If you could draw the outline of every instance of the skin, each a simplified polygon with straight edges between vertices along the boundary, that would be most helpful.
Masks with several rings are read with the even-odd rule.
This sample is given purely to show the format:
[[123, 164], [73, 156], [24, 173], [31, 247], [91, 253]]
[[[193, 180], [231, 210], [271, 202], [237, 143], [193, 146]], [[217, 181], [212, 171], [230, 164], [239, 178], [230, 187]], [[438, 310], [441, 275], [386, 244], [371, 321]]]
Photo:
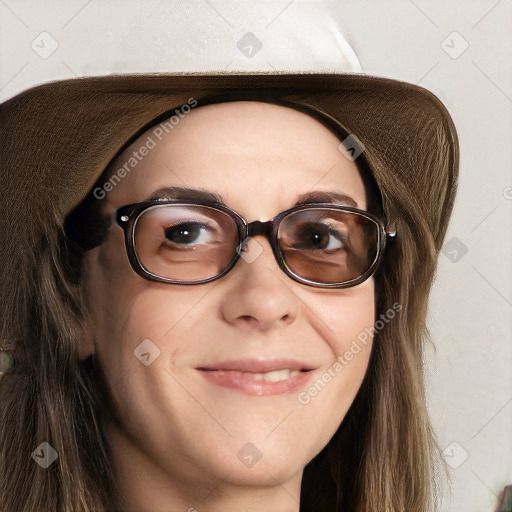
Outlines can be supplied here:
[[[306, 362], [315, 369], [303, 392], [326, 372], [364, 329], [374, 324], [374, 278], [349, 289], [318, 289], [293, 281], [280, 270], [267, 240], [260, 235], [249, 241], [249, 250], [262, 248], [261, 254], [251, 263], [241, 259], [229, 274], [216, 281], [199, 285], [173, 285], [147, 281], [133, 272], [126, 255], [122, 228], [113, 224], [104, 243], [87, 254], [87, 267], [91, 306], [91, 330], [80, 346], [80, 358], [93, 354], [104, 374], [112, 418], [103, 426], [122, 491], [123, 510], [156, 512], [173, 510], [211, 512], [271, 510], [277, 512], [298, 511], [303, 468], [330, 441], [354, 399], [366, 372], [372, 340], [306, 406], [298, 402], [298, 391], [281, 396], [249, 396], [238, 391], [209, 384], [195, 368], [204, 365], [233, 359], [290, 358]], [[228, 205], [248, 220], [267, 220], [295, 204], [299, 194], [312, 191], [337, 191], [350, 195], [363, 210], [366, 206], [364, 186], [354, 163], [340, 154], [338, 138], [316, 120], [290, 108], [256, 102], [234, 102], [195, 108], [103, 199], [106, 214], [132, 202], [142, 201], [161, 187], [174, 185], [198, 188], [221, 194]], [[134, 349], [147, 338], [160, 349], [160, 355], [147, 367], [134, 356]], [[263, 455], [250, 469], [242, 464], [236, 453], [250, 441]], [[124, 164], [134, 150], [139, 150], [151, 129], [130, 147], [114, 164], [115, 169]]]

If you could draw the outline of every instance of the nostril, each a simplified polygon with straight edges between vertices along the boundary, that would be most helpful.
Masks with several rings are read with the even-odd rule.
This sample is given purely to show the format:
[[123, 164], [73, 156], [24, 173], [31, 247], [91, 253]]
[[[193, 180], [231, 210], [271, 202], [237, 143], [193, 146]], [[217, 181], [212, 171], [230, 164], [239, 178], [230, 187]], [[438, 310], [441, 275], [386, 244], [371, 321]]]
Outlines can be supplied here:
[[240, 317], [239, 315], [239, 320], [244, 323], [247, 323], [251, 325], [255, 324], [259, 324], [258, 323], [257, 319], [250, 315], [241, 315]]

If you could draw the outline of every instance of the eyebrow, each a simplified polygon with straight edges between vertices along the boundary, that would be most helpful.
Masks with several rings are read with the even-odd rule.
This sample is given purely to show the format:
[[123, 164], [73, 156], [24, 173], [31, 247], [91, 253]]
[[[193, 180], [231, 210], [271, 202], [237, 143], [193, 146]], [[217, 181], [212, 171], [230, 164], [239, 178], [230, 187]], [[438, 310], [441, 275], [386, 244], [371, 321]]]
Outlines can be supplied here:
[[357, 207], [357, 202], [350, 196], [346, 194], [332, 191], [314, 191], [306, 193], [300, 195], [296, 203], [296, 206], [308, 203], [338, 203], [343, 205]]
[[[223, 197], [219, 194], [202, 189], [197, 189], [178, 186], [169, 186], [157, 190], [150, 195], [146, 200], [166, 200], [170, 199], [185, 200], [192, 200], [200, 202], [206, 202], [224, 206], [228, 206]], [[299, 195], [298, 199], [294, 206], [312, 203], [335, 203], [349, 206], [358, 207], [357, 202], [350, 196], [346, 194], [333, 191], [313, 191]]]

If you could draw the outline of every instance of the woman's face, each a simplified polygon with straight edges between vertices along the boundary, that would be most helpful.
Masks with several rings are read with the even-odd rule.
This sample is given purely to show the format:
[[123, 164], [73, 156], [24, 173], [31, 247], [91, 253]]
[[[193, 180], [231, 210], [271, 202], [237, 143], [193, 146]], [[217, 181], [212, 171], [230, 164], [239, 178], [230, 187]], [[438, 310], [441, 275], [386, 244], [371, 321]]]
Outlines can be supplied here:
[[[93, 353], [105, 376], [113, 420], [103, 426], [126, 494], [146, 492], [149, 500], [164, 487], [169, 498], [190, 496], [215, 500], [229, 490], [271, 488], [285, 501], [298, 496], [303, 468], [328, 442], [341, 423], [363, 380], [371, 350], [371, 338], [346, 357], [358, 335], [374, 324], [374, 278], [349, 289], [319, 289], [295, 282], [280, 270], [267, 239], [259, 235], [249, 241], [248, 252], [227, 275], [215, 281], [198, 285], [173, 285], [147, 281], [133, 272], [126, 254], [122, 228], [114, 224], [104, 244], [88, 253], [87, 259], [92, 308], [91, 335], [81, 346], [81, 358]], [[338, 151], [339, 139], [315, 119], [289, 108], [257, 102], [231, 102], [197, 108], [182, 117], [173, 128], [157, 137], [151, 128], [115, 162], [114, 171], [126, 164], [136, 151], [138, 162], [102, 200], [107, 214], [126, 204], [145, 200], [167, 186], [197, 189], [221, 195], [225, 203], [249, 221], [268, 220], [296, 203], [301, 195], [322, 192], [349, 195], [359, 208], [366, 209], [365, 189], [355, 164]], [[276, 385], [260, 380], [265, 369], [311, 369]]]

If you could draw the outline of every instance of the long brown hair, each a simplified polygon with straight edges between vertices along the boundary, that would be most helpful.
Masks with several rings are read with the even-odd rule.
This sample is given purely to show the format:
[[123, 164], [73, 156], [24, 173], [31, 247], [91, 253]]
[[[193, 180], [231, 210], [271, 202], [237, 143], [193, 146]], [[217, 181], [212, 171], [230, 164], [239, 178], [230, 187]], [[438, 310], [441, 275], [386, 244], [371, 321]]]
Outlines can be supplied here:
[[[15, 353], [17, 365], [14, 370], [0, 378], [0, 510], [5, 511], [112, 512], [116, 509], [111, 497], [118, 495], [109, 449], [102, 432], [103, 402], [94, 358], [78, 361], [77, 346], [87, 323], [86, 298], [87, 290], [82, 278], [82, 253], [65, 234], [63, 218], [54, 220], [60, 229], [41, 239], [35, 239], [23, 255], [17, 255], [21, 281], [12, 296], [2, 285], [0, 298], [4, 305], [1, 313], [0, 332], [6, 340], [2, 345]], [[387, 249], [384, 259], [375, 277], [378, 316], [398, 303], [402, 309], [376, 334], [368, 369], [361, 388], [338, 430], [326, 447], [306, 466], [302, 483], [300, 512], [426, 512], [434, 509], [436, 490], [434, 468], [439, 450], [426, 412], [422, 362], [423, 348], [428, 336], [425, 322], [428, 297], [444, 232], [438, 233], [437, 244], [416, 200], [390, 171], [386, 182], [379, 183], [389, 223], [396, 226], [398, 237]], [[30, 454], [46, 441], [59, 455], [46, 470], [35, 464]], [[369, 151], [363, 156], [370, 168], [386, 165]], [[436, 198], [432, 198], [432, 208], [443, 207]], [[87, 203], [85, 210], [90, 214], [94, 209]]]

